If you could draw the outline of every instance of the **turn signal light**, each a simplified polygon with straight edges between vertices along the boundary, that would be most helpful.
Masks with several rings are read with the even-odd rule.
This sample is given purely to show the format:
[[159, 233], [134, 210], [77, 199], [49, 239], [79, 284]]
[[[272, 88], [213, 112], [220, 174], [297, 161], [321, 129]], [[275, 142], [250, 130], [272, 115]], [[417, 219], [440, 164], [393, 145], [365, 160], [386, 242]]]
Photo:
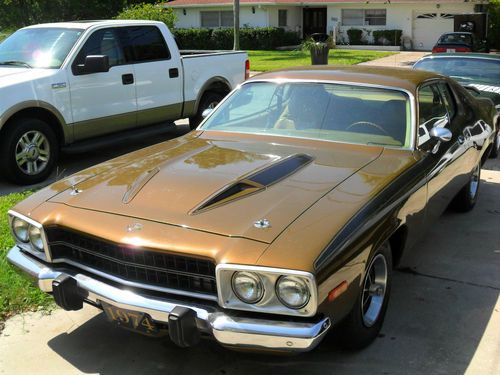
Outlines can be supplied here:
[[344, 280], [343, 282], [333, 289], [328, 293], [328, 301], [331, 302], [337, 298], [348, 289], [348, 282]]

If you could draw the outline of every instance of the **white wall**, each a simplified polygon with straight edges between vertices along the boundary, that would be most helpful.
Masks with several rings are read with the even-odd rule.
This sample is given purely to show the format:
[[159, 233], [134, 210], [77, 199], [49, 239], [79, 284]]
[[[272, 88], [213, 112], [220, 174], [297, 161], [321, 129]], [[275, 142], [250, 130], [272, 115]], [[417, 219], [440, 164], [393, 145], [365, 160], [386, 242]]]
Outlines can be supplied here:
[[[338, 24], [341, 34], [347, 38], [346, 31], [351, 28], [370, 30], [391, 29], [401, 29], [406, 37], [413, 38], [413, 21], [414, 13], [423, 13], [430, 12], [459, 14], [457, 13], [472, 13], [474, 10], [474, 3], [469, 2], [467, 3], [441, 4], [438, 9], [435, 4], [340, 4], [328, 7], [327, 20], [327, 28], [329, 33]], [[342, 9], [383, 9], [387, 9], [387, 22], [386, 26], [341, 26], [341, 13]]]
[[[227, 11], [232, 10], [232, 6], [227, 6], [225, 7], [216, 7], [194, 8], [189, 7], [185, 8], [173, 8], [177, 16], [176, 28], [197, 28], [201, 27], [201, 18], [200, 11], [214, 11], [223, 10]], [[267, 10], [263, 8], [258, 8], [256, 5], [255, 9], [255, 13], [252, 13], [252, 7], [240, 7], [240, 26], [243, 27], [247, 26], [250, 27], [268, 27], [268, 15]], [[186, 15], [183, 14], [183, 9], [186, 9]]]

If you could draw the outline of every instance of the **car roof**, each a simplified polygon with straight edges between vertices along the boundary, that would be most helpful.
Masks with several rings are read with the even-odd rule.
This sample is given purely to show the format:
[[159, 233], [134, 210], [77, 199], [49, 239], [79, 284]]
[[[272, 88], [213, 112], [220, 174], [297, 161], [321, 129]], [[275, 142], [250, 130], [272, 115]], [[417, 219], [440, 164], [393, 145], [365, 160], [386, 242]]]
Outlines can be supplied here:
[[471, 32], [460, 31], [456, 32], [447, 32], [442, 34], [441, 36], [448, 35], [473, 35], [473, 33]]
[[444, 58], [452, 58], [450, 57], [458, 58], [456, 57], [463, 58], [475, 58], [493, 60], [499, 60], [500, 62], [500, 55], [496, 54], [478, 53], [439, 53], [435, 54], [429, 54], [422, 57], [419, 61], [423, 59]]
[[83, 29], [87, 29], [97, 25], [107, 25], [114, 26], [123, 25], [125, 22], [127, 25], [132, 24], [161, 24], [157, 21], [141, 20], [82, 20], [79, 21], [51, 23], [37, 24], [26, 27], [26, 29], [39, 28], [66, 28]]
[[436, 73], [420, 70], [416, 70], [404, 68], [395, 68], [385, 67], [356, 65], [352, 66], [342, 66], [328, 65], [326, 66], [313, 66], [297, 67], [272, 71], [256, 75], [248, 81], [269, 80], [286, 80], [325, 81], [336, 81], [353, 83], [358, 84], [368, 84], [406, 90], [414, 94], [420, 84], [428, 80], [444, 77]]

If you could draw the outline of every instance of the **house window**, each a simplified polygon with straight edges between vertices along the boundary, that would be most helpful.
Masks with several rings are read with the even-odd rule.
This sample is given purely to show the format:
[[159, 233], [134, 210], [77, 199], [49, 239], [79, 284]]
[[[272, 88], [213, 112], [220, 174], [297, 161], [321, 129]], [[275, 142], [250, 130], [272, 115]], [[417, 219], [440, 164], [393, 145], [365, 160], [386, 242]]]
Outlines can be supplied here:
[[280, 27], [284, 27], [288, 26], [287, 23], [287, 10], [278, 10], [278, 26]]
[[224, 27], [232, 27], [234, 24], [233, 11], [200, 11], [201, 17], [201, 27], [209, 28]]
[[347, 26], [360, 26], [371, 25], [386, 26], [386, 9], [342, 9], [342, 25]]

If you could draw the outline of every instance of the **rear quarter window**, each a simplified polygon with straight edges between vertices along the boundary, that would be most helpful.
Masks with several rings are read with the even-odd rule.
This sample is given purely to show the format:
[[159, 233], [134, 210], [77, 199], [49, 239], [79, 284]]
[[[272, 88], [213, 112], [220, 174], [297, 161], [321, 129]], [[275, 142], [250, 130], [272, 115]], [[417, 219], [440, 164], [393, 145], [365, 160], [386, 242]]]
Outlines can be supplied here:
[[161, 32], [156, 26], [138, 26], [136, 27], [130, 27], [126, 28], [127, 36], [126, 48], [128, 57], [129, 55], [134, 62], [145, 62], [161, 60], [167, 60], [171, 58], [170, 52], [168, 48]]

